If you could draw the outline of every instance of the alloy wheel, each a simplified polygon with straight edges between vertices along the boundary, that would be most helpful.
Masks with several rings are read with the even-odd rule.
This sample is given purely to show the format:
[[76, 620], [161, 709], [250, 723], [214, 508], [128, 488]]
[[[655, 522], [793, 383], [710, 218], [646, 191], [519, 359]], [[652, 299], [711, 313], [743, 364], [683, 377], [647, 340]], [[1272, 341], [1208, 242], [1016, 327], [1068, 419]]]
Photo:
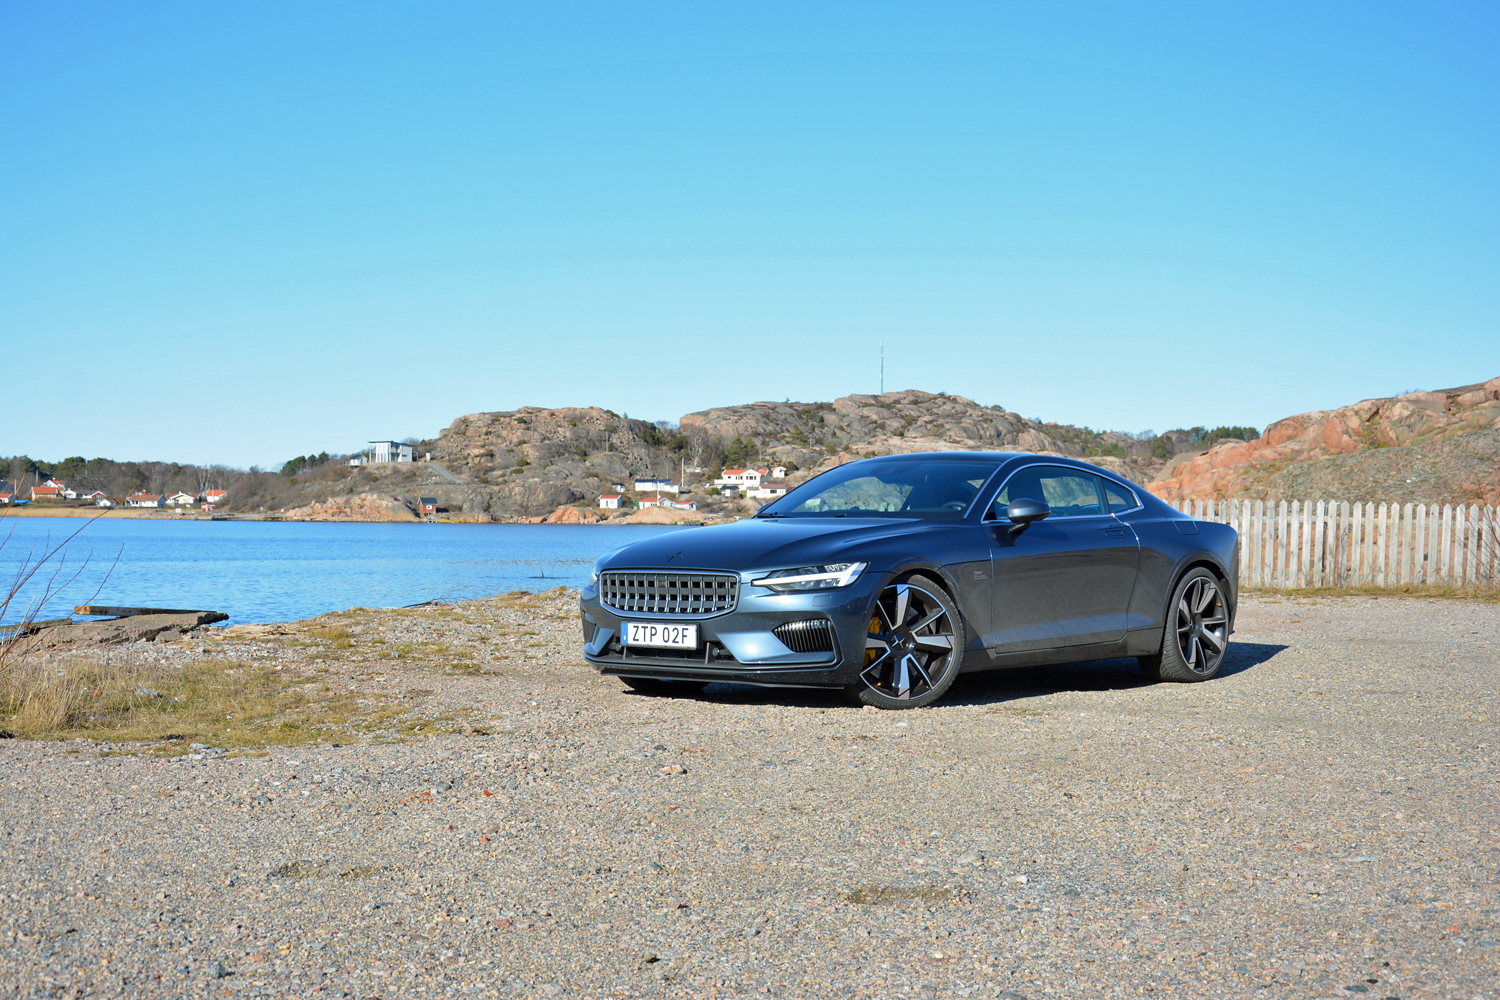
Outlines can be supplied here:
[[1176, 614], [1176, 630], [1178, 646], [1183, 663], [1196, 674], [1208, 674], [1216, 670], [1228, 647], [1227, 615], [1222, 594], [1214, 581], [1205, 577], [1199, 577], [1190, 583], [1178, 603]]
[[877, 599], [869, 625], [866, 647], [866, 665], [860, 677], [864, 685], [884, 697], [901, 701], [915, 701], [942, 685], [955, 661], [955, 627], [943, 602], [930, 592], [916, 585], [901, 583], [888, 586]]

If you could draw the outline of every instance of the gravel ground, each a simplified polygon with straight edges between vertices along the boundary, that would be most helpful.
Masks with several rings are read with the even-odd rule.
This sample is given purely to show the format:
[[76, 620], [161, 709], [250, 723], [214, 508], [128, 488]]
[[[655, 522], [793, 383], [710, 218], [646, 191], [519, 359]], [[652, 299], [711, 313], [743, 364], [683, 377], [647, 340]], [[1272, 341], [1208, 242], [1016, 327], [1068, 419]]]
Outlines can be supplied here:
[[230, 656], [325, 673], [338, 685], [417, 700], [430, 716], [470, 719], [471, 734], [310, 745], [260, 756], [206, 751], [166, 760], [89, 742], [0, 743], [0, 898], [4, 898], [0, 996], [260, 996], [1083, 997], [1107, 996], [1500, 998], [1500, 809], [1495, 755], [1500, 739], [1500, 614], [1494, 604], [1406, 599], [1246, 599], [1226, 674], [1205, 686], [1148, 685], [1132, 661], [1110, 661], [968, 678], [938, 707], [903, 714], [851, 709], [829, 695], [716, 686], [696, 701], [633, 696], [581, 663], [572, 597], [554, 593], [540, 599], [348, 616], [351, 639], [337, 650], [268, 628], [111, 651], [113, 657]]

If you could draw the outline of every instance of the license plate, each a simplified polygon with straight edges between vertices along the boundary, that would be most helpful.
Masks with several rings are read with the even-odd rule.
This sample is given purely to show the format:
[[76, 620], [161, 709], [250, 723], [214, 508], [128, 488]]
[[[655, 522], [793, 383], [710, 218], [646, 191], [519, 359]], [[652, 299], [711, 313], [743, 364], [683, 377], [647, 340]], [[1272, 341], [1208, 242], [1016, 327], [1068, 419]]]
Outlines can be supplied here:
[[697, 625], [676, 625], [657, 623], [627, 623], [622, 623], [622, 644], [629, 646], [637, 646], [682, 649], [696, 649], [698, 644]]

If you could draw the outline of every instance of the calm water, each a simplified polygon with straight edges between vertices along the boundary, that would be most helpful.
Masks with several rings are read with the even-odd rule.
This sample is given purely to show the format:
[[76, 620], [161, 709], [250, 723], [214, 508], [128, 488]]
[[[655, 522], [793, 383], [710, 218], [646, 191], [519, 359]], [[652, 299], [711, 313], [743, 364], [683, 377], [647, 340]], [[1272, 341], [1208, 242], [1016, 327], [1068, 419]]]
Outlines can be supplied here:
[[[86, 557], [91, 560], [78, 579], [47, 604], [40, 617], [61, 617], [81, 603], [217, 610], [229, 614], [233, 623], [284, 621], [357, 606], [392, 607], [436, 599], [476, 598], [514, 591], [581, 586], [596, 558], [629, 542], [665, 532], [702, 529], [659, 526], [622, 526], [278, 523], [274, 522], [182, 522], [102, 519], [7, 518], [0, 521], [0, 539], [11, 533], [0, 553], [0, 578], [8, 584], [29, 549], [37, 555], [83, 525], [89, 524], [65, 549], [68, 557], [63, 576], [69, 578]], [[42, 589], [34, 581], [3, 617], [15, 621]]]

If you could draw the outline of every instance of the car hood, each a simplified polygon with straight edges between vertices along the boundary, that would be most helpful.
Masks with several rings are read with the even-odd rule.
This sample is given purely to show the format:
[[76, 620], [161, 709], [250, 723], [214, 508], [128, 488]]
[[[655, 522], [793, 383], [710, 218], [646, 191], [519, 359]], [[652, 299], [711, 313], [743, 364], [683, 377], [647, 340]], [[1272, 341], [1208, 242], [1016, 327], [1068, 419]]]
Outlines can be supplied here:
[[789, 568], [868, 559], [867, 547], [872, 542], [898, 535], [906, 536], [932, 528], [952, 528], [956, 522], [879, 518], [750, 518], [728, 524], [665, 534], [630, 544], [602, 558], [597, 567], [602, 570], [629, 568], [661, 568], [692, 571], [728, 570], [737, 571]]

